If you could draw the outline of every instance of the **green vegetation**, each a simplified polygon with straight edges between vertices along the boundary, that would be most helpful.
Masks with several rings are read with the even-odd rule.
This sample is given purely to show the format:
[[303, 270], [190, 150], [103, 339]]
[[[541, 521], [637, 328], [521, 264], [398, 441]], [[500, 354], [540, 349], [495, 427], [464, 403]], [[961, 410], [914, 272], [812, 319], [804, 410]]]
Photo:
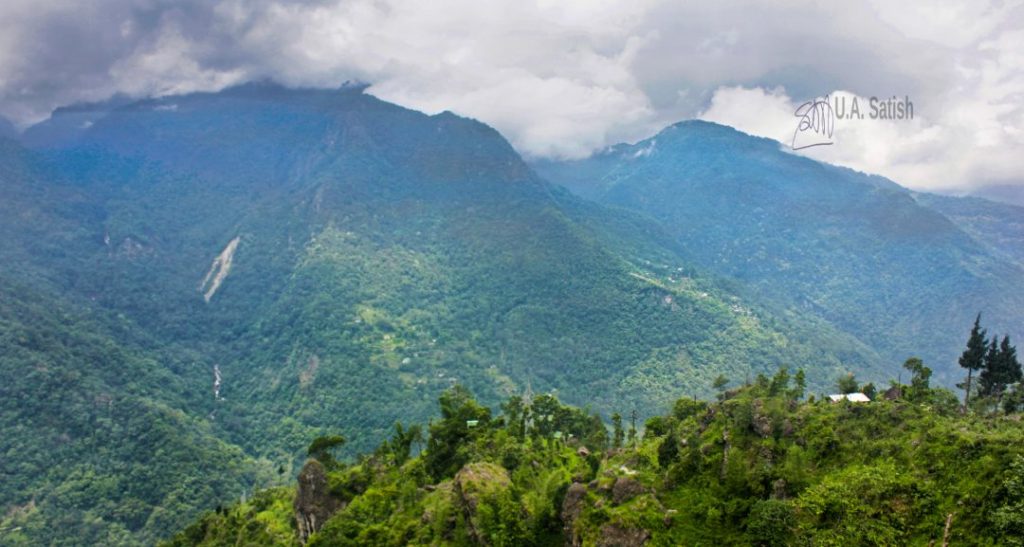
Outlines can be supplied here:
[[[771, 377], [760, 375], [750, 384], [724, 393], [716, 403], [680, 398], [669, 414], [648, 419], [642, 439], [622, 445], [621, 425], [610, 441], [601, 421], [546, 395], [509, 399], [496, 419], [459, 385], [441, 396], [441, 418], [432, 424], [426, 450], [409, 460], [396, 457], [386, 441], [376, 452], [353, 459], [326, 473], [333, 513], [309, 539], [308, 545], [543, 545], [650, 544], [862, 545], [927, 544], [1018, 545], [1024, 543], [1024, 457], [1020, 449], [1024, 436], [1019, 414], [962, 415], [953, 393], [928, 385], [929, 369], [917, 358], [904, 364], [914, 374], [910, 385], [893, 385], [895, 396], [868, 403], [800, 401], [802, 388], [784, 367]], [[209, 514], [167, 542], [168, 546], [246, 544], [298, 545], [294, 522], [303, 511], [292, 488], [262, 492], [249, 502]]]
[[116, 342], [102, 317], [90, 317], [52, 297], [0, 279], [0, 418], [3, 433], [0, 438], [0, 545], [92, 544], [113, 545], [156, 542], [191, 521], [202, 509], [233, 501], [256, 484], [267, 485], [270, 481], [267, 463], [257, 464], [240, 449], [219, 439], [208, 423], [181, 410], [195, 404], [183, 375], [174, 371], [187, 369], [187, 352], [174, 357], [145, 349], [135, 336], [123, 333]]
[[960, 328], [983, 308], [990, 323], [1015, 336], [1024, 336], [1024, 213], [1024, 209], [980, 200], [915, 194], [884, 178], [824, 164], [781, 150], [777, 141], [747, 135], [725, 126], [695, 120], [678, 123], [639, 143], [617, 145], [586, 159], [535, 164], [540, 174], [598, 202], [651, 215], [674, 237], [687, 264], [735, 281], [752, 297], [805, 317], [815, 317], [869, 345], [891, 363], [916, 353], [933, 366], [937, 382], [952, 388], [961, 379], [956, 364]]
[[[222, 91], [107, 105], [88, 128], [66, 119], [64, 136], [37, 133], [32, 151], [0, 138], [0, 446], [0, 544], [151, 544], [205, 510], [222, 509], [193, 535], [215, 542], [265, 544], [294, 538], [293, 495], [277, 487], [295, 480], [329, 484], [336, 497], [313, 505], [324, 512], [346, 503], [323, 538], [492, 538], [490, 542], [561, 541], [563, 502], [574, 478], [606, 484], [624, 464], [663, 506], [667, 472], [696, 457], [687, 447], [704, 433], [679, 425], [739, 398], [736, 386], [788, 364], [798, 373], [769, 380], [768, 390], [797, 400], [846, 376], [864, 393], [893, 373], [879, 351], [897, 342], [932, 347], [934, 318], [945, 320], [948, 295], [989, 294], [985, 281], [1007, 275], [941, 220], [889, 192], [837, 194], [825, 183], [789, 205], [786, 215], [816, 224], [787, 240], [788, 228], [718, 207], [721, 192], [762, 206], [802, 192], [777, 177], [751, 192], [747, 180], [691, 198], [676, 210], [707, 213], [708, 224], [683, 229], [643, 213], [587, 202], [539, 178], [491, 127], [447, 113], [429, 116], [377, 100], [358, 89], [290, 90], [272, 85], [248, 85]], [[976, 369], [969, 422], [983, 423], [1000, 410], [1015, 413], [1024, 401], [1011, 376]], [[934, 396], [922, 363], [902, 402], [945, 409], [949, 398]], [[616, 514], [606, 495], [585, 490], [578, 506], [599, 530]], [[799, 524], [775, 500], [756, 509], [758, 530]], [[872, 233], [902, 234], [922, 218], [926, 237], [876, 249]], [[864, 283], [876, 260], [901, 266], [878, 278], [879, 292], [865, 299]], [[863, 236], [818, 263], [839, 227]], [[895, 328], [864, 337], [855, 327], [877, 320]], [[755, 176], [761, 170], [726, 154], [741, 176]], [[1018, 337], [1005, 314], [985, 317]], [[1010, 341], [1000, 339], [992, 355], [1009, 355]], [[939, 384], [947, 363], [930, 360]], [[481, 511], [466, 515], [462, 506], [479, 499]], [[797, 302], [765, 289], [808, 295]], [[443, 392], [440, 420], [429, 421]], [[664, 193], [649, 198], [676, 208]], [[901, 285], [909, 277], [934, 286]], [[320, 463], [298, 472], [307, 456]], [[725, 263], [710, 255], [726, 247]], [[512, 397], [531, 390], [552, 395]], [[1020, 293], [1006, 290], [1011, 308]]]
[[[964, 403], [965, 410], [970, 406], [983, 411], [1003, 405], [1007, 412], [1012, 412], [1019, 407], [1022, 396], [1020, 389], [1008, 389], [1012, 386], [1018, 385], [1024, 376], [1021, 365], [1017, 357], [1016, 348], [1011, 345], [1009, 335], [1004, 335], [1001, 341], [995, 335], [990, 340], [986, 338], [987, 331], [980, 326], [981, 315], [979, 314], [970, 333], [966, 348], [960, 358], [959, 362], [961, 366], [968, 369], [968, 376], [963, 386], [965, 390]], [[972, 398], [972, 375], [973, 371], [980, 371], [976, 396]]]
[[[529, 385], [606, 416], [626, 408], [621, 443], [628, 444], [635, 427], [681, 394], [706, 395], [718, 373], [741, 379], [786, 363], [807, 368], [810, 385], [822, 387], [840, 372], [855, 371], [863, 378], [882, 377], [882, 362], [872, 349], [829, 326], [775, 308], [691, 267], [658, 224], [640, 215], [590, 204], [539, 179], [499, 134], [480, 123], [447, 114], [428, 116], [377, 100], [357, 89], [311, 91], [256, 85], [209, 93], [122, 104], [73, 137], [30, 151], [4, 139], [0, 146], [0, 276], [54, 318], [40, 334], [68, 343], [42, 345], [28, 358], [10, 337], [0, 349], [0, 365], [12, 378], [44, 361], [51, 376], [73, 378], [103, 376], [103, 383], [17, 381], [0, 424], [12, 448], [4, 452], [0, 515], [12, 515], [55, 492], [51, 478], [95, 457], [104, 478], [137, 467], [148, 486], [144, 504], [76, 480], [67, 496], [101, 513], [89, 535], [55, 523], [76, 518], [77, 511], [41, 511], [38, 525], [0, 527], [3, 540], [14, 528], [32, 543], [110, 536], [108, 543], [144, 544], [181, 525], [160, 515], [183, 518], [295, 477], [312, 439], [333, 433], [339, 416], [346, 417], [345, 445], [328, 450], [336, 458], [371, 451], [395, 432], [395, 421], [426, 423], [438, 395], [455, 382], [468, 387], [491, 409]], [[84, 443], [80, 418], [102, 414], [99, 400], [130, 385], [135, 403], [165, 412], [179, 428], [140, 410], [131, 427], [111, 427], [104, 438], [108, 450]], [[214, 294], [200, 288], [214, 262], [230, 246], [232, 265]], [[405, 429], [390, 450], [399, 457], [416, 452], [428, 426], [417, 435]], [[105, 340], [85, 358], [69, 358], [90, 336]], [[199, 439], [161, 448], [159, 439], [180, 431]], [[237, 468], [207, 464], [224, 451], [239, 459]], [[137, 434], [141, 423], [151, 423], [157, 438]], [[180, 449], [198, 457], [164, 461]], [[32, 437], [38, 421], [53, 435]], [[212, 389], [215, 368], [222, 378], [216, 397]], [[12, 310], [13, 323], [35, 321]], [[62, 323], [61, 313], [90, 319]], [[121, 360], [112, 352], [125, 347], [132, 356]], [[23, 406], [35, 410], [31, 422], [22, 416]]]

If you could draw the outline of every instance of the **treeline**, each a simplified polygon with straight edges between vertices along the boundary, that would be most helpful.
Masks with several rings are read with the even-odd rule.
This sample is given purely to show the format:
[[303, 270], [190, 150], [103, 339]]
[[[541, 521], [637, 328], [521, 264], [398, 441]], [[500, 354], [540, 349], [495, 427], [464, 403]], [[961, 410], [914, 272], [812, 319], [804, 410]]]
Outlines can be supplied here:
[[958, 398], [949, 390], [929, 385], [930, 370], [917, 358], [904, 364], [912, 376], [908, 385], [897, 382], [871, 405], [805, 396], [804, 374], [781, 368], [772, 376], [760, 375], [735, 390], [720, 381], [717, 402], [680, 398], [668, 414], [649, 418], [641, 429], [617, 416], [610, 431], [594, 413], [564, 405], [551, 395], [509, 398], [496, 415], [462, 386], [454, 386], [439, 397], [440, 416], [425, 427], [396, 425], [394, 435], [374, 451], [347, 462], [335, 460], [334, 452], [345, 440], [338, 435], [314, 440], [297, 488], [263, 491], [248, 502], [210, 514], [172, 539], [171, 545], [259, 544], [264, 545], [432, 545], [747, 544], [767, 545], [938, 544], [1024, 545], [1024, 489], [1024, 430], [1016, 417], [978, 413], [962, 414]]
[[[880, 396], [890, 399], [905, 397], [917, 402], [923, 402], [924, 393], [931, 399], [927, 402], [948, 406], [958, 404], [963, 412], [993, 413], [1002, 410], [1006, 415], [1024, 409], [1024, 376], [1017, 352], [1008, 335], [989, 337], [986, 329], [981, 327], [981, 317], [979, 313], [970, 332], [965, 349], [959, 359], [959, 365], [967, 370], [967, 377], [956, 386], [964, 391], [963, 402], [957, 404], [951, 392], [930, 390], [930, 381], [933, 371], [919, 358], [913, 357], [906, 360], [902, 368], [911, 374], [911, 384], [904, 386], [900, 380], [891, 380], [889, 388], [881, 392], [872, 382], [860, 384], [853, 373], [840, 376], [833, 385], [839, 394], [862, 393], [872, 400]], [[712, 386], [720, 392], [729, 380], [721, 375]]]

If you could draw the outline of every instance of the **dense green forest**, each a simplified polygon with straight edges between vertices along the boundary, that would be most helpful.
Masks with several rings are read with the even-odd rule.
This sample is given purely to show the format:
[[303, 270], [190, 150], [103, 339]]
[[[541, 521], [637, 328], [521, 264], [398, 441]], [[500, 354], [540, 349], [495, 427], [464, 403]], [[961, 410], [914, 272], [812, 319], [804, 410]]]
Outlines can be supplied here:
[[235, 498], [254, 484], [269, 484], [274, 475], [268, 462], [259, 464], [237, 447], [220, 439], [208, 422], [181, 410], [194, 407], [198, 394], [190, 391], [181, 371], [188, 369], [189, 353], [179, 348], [162, 352], [152, 350], [144, 337], [122, 325], [127, 332], [116, 332], [109, 320], [88, 314], [51, 296], [0, 278], [0, 394], [0, 478], [0, 500], [4, 500], [0, 521], [0, 545], [118, 545], [154, 542], [193, 519], [202, 508]]
[[656, 135], [633, 144], [621, 144], [584, 159], [568, 161], [539, 161], [534, 164], [540, 174], [589, 199], [649, 215], [661, 223], [677, 240], [683, 260], [710, 273], [733, 280], [764, 299], [771, 298], [802, 315], [815, 316], [864, 342], [892, 363], [916, 353], [935, 367], [936, 380], [951, 388], [960, 379], [955, 359], [959, 350], [955, 333], [982, 308], [1003, 331], [1024, 336], [1024, 265], [1022, 253], [1024, 209], [975, 198], [956, 198], [914, 193], [885, 178], [823, 163], [782, 150], [777, 141], [752, 136], [726, 126], [691, 119], [665, 128]]
[[[930, 385], [931, 370], [918, 358], [904, 363], [909, 384], [892, 383], [872, 402], [860, 403], [807, 396], [803, 371], [759, 375], [748, 384], [729, 389], [727, 379], [714, 382], [720, 392], [712, 403], [687, 397], [677, 400], [668, 414], [637, 423], [616, 413], [611, 432], [588, 410], [565, 406], [550, 395], [508, 398], [498, 414], [479, 404], [463, 386], [454, 386], [440, 397], [440, 416], [424, 429], [397, 424], [392, 437], [373, 452], [341, 462], [330, 452], [345, 441], [341, 435], [314, 440], [297, 486], [261, 491], [245, 503], [216, 509], [164, 545], [497, 545], [931, 545], [1024, 545], [1024, 427], [1016, 406], [966, 413], [952, 392]], [[1020, 394], [1018, 383], [1009, 392]]]

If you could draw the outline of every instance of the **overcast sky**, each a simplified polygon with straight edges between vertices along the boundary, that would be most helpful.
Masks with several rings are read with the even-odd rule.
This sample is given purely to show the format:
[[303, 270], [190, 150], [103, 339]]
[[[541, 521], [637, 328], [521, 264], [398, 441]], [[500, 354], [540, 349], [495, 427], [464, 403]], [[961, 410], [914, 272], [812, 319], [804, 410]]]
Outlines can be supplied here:
[[748, 132], [787, 141], [795, 129], [794, 109], [806, 99], [827, 94], [911, 98], [915, 120], [839, 122], [832, 146], [801, 151], [808, 156], [884, 175], [912, 188], [957, 191], [990, 184], [1024, 184], [1024, 8], [1021, 1], [837, 2], [786, 0], [762, 3], [727, 0], [688, 2], [648, 0], [606, 1], [356, 0], [181, 0], [4, 0], [0, 5], [0, 113], [22, 126], [46, 117], [57, 105], [104, 99], [117, 92], [140, 96], [215, 89], [253, 79], [272, 78], [288, 85], [335, 87], [349, 79], [370, 82], [369, 92], [383, 99], [432, 113], [448, 109], [498, 127], [525, 156], [581, 157], [610, 144], [640, 139], [675, 121], [697, 117], [725, 123]]

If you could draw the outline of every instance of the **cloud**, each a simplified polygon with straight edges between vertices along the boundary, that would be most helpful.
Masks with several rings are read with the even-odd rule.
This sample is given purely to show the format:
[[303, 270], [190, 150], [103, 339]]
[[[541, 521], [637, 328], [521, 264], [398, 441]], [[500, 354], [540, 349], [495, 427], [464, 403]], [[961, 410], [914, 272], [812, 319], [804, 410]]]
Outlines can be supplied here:
[[[960, 59], [958, 81], [941, 92], [909, 97], [914, 104], [914, 118], [899, 120], [870, 119], [870, 97], [845, 90], [832, 90], [824, 94], [834, 104], [852, 105], [856, 100], [865, 119], [837, 118], [834, 129], [833, 145], [803, 149], [797, 153], [823, 161], [885, 176], [911, 188], [956, 193], [982, 186], [1011, 182], [1021, 183], [1024, 168], [1024, 87], [1024, 29], [1005, 32], [976, 44], [977, 55]], [[804, 101], [791, 98], [782, 87], [767, 89], [761, 87], [723, 86], [715, 90], [707, 108], [698, 114], [699, 118], [732, 126], [748, 133], [778, 140], [787, 148], [793, 145], [798, 122], [795, 112]]]
[[427, 112], [450, 110], [485, 121], [499, 129], [527, 156], [579, 157], [612, 143], [646, 137], [664, 125], [700, 114], [758, 134], [773, 133], [794, 103], [841, 89], [860, 96], [910, 95], [917, 109], [916, 124], [843, 128], [844, 146], [833, 146], [825, 159], [881, 173], [918, 187], [956, 189], [1019, 178], [1023, 123], [1021, 111], [1024, 12], [1019, 0], [1000, 2], [952, 0], [936, 7], [933, 2], [855, 3], [786, 0], [770, 4], [743, 0], [682, 4], [666, 0], [608, 1], [439, 0], [430, 3], [411, 0], [113, 0], [97, 3], [62, 0], [8, 0], [0, 6], [0, 113], [23, 125], [44, 118], [55, 106], [102, 99], [118, 92], [139, 96], [217, 89], [251, 79], [272, 78], [288, 85], [334, 87], [351, 78], [371, 82], [370, 94]]

